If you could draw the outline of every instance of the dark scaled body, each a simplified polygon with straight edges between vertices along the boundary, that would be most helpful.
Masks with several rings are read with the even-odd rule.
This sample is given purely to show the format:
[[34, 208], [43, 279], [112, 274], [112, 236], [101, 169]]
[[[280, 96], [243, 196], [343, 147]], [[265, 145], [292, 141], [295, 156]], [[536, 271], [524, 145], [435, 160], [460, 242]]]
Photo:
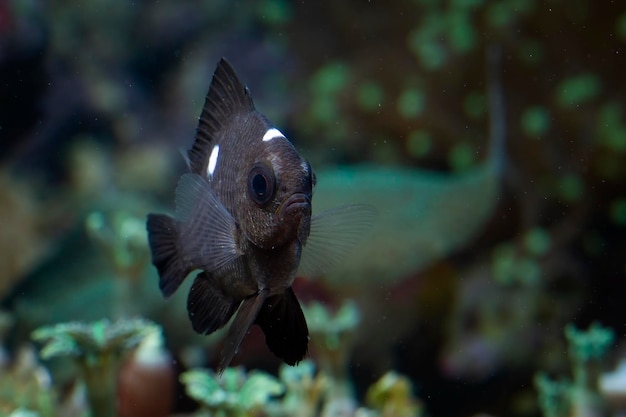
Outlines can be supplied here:
[[176, 213], [174, 217], [158, 214], [149, 214], [147, 223], [152, 259], [160, 275], [160, 288], [165, 297], [172, 295], [188, 274], [199, 269], [188, 295], [188, 312], [194, 331], [209, 334], [224, 326], [234, 315], [219, 364], [220, 371], [229, 364], [250, 326], [256, 323], [264, 331], [267, 345], [273, 353], [292, 366], [305, 356], [308, 343], [307, 325], [292, 285], [311, 226], [311, 200], [315, 177], [307, 161], [301, 158], [292, 145], [263, 115], [255, 110], [249, 91], [239, 80], [230, 64], [222, 59], [217, 66], [200, 119], [194, 143], [188, 154], [191, 172], [181, 177], [176, 192]]

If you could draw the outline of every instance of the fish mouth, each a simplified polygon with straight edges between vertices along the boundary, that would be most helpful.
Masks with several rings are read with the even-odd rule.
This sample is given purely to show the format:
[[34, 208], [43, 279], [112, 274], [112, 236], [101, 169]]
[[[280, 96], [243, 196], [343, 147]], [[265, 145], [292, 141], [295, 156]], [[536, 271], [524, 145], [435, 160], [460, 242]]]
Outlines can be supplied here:
[[310, 214], [311, 210], [311, 200], [310, 196], [304, 193], [295, 193], [290, 196], [281, 203], [276, 212], [282, 217], [290, 217], [294, 215], [299, 213], [304, 214]]

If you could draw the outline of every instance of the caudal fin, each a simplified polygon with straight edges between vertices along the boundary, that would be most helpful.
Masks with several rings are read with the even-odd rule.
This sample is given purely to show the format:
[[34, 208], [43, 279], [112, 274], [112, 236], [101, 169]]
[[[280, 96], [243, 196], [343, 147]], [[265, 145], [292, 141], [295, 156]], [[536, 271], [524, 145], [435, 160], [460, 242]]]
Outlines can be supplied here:
[[286, 363], [293, 366], [303, 359], [307, 352], [308, 348], [309, 335], [307, 324], [299, 303], [291, 286], [282, 294], [271, 296], [266, 299], [254, 323], [259, 325], [265, 334], [266, 343], [272, 352]]
[[188, 266], [183, 263], [179, 255], [177, 247], [178, 234], [175, 220], [167, 215], [155, 214], [149, 214], [147, 220], [148, 239], [152, 257], [152, 263], [157, 269], [160, 276], [159, 286], [164, 297], [169, 297], [176, 291], [184, 279], [191, 270]]

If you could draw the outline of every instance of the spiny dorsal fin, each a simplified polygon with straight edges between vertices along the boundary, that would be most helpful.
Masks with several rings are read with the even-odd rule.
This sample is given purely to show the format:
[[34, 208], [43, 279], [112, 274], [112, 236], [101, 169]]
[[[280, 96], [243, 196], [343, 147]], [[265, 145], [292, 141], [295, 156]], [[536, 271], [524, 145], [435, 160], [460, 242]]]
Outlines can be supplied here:
[[248, 89], [239, 79], [235, 71], [228, 61], [222, 58], [218, 64], [214, 74], [199, 121], [195, 138], [192, 148], [188, 152], [191, 172], [201, 175], [206, 171], [206, 165], [214, 145], [218, 142], [220, 134], [235, 115], [250, 112], [255, 108]]

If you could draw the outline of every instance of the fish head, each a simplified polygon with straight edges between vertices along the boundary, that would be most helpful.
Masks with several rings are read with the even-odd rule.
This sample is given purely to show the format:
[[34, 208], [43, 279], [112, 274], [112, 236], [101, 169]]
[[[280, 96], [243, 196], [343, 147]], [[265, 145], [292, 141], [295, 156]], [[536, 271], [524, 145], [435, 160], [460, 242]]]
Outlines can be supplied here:
[[255, 109], [249, 90], [241, 81], [230, 64], [222, 58], [214, 74], [200, 119], [194, 143], [188, 154], [191, 172], [204, 177], [219, 200], [234, 218], [243, 237], [260, 249], [274, 249], [294, 241], [304, 244], [309, 235], [311, 211], [311, 200], [314, 177], [309, 163], [300, 156], [291, 143], [266, 117]]
[[297, 239], [301, 244], [305, 243], [310, 231], [311, 204], [314, 176], [309, 163], [301, 157], [289, 141], [276, 128], [268, 128], [269, 134], [274, 136], [262, 142], [262, 146], [259, 153], [255, 155], [248, 168], [241, 173], [246, 176], [241, 182], [245, 191], [241, 196], [241, 203], [238, 210], [241, 216], [240, 226], [247, 239], [256, 246], [266, 250], [280, 247]]

